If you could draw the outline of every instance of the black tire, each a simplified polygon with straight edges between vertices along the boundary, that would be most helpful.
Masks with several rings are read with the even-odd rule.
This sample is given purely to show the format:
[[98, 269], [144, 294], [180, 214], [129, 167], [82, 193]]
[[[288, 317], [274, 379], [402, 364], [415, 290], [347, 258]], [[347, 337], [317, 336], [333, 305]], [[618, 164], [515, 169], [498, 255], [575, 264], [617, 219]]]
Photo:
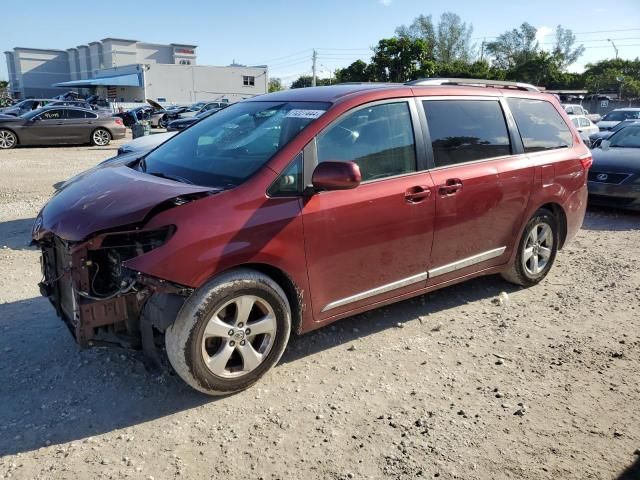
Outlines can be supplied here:
[[[559, 231], [557, 218], [549, 210], [539, 209], [528, 222], [519, 241], [515, 260], [508, 270], [502, 273], [503, 278], [512, 283], [527, 287], [537, 284], [548, 274], [554, 262], [558, 250], [559, 240]], [[531, 245], [532, 237], [541, 238], [536, 234], [545, 230], [541, 226], [547, 225], [551, 232], [545, 235], [545, 239], [550, 238], [553, 244], [548, 247], [548, 240], [542, 243], [538, 240], [536, 249], [536, 243]], [[538, 258], [537, 262], [545, 260], [544, 267], [537, 263], [533, 264], [534, 257]], [[547, 248], [550, 252], [545, 259]], [[532, 233], [535, 227], [536, 233]], [[532, 256], [528, 256], [531, 251]]]
[[97, 128], [92, 132], [91, 137], [91, 144], [95, 146], [105, 146], [109, 144], [112, 138], [111, 133], [107, 129], [103, 128]]
[[10, 149], [15, 148], [18, 144], [18, 138], [16, 134], [12, 131], [7, 129], [0, 129], [0, 149]]
[[[291, 309], [284, 291], [269, 277], [259, 272], [248, 269], [238, 269], [221, 275], [206, 284], [195, 292], [183, 305], [175, 321], [165, 332], [166, 351], [170, 362], [178, 375], [193, 388], [209, 395], [226, 395], [246, 389], [259, 380], [281, 357], [287, 345], [291, 329]], [[250, 314], [260, 316], [259, 309], [267, 305], [271, 308], [275, 318], [275, 333], [271, 335], [257, 335], [251, 338], [247, 329], [247, 337], [235, 337], [239, 334], [238, 325], [231, 320], [228, 326], [230, 332], [236, 331], [227, 338], [215, 337], [205, 337], [205, 331], [213, 319], [213, 315], [231, 303], [236, 308], [240, 308], [232, 302], [239, 298], [253, 298], [257, 300], [250, 309]], [[262, 342], [262, 346], [268, 341], [271, 346], [262, 356], [261, 360], [253, 370], [244, 372], [246, 366], [245, 357], [240, 350], [249, 347], [255, 352], [252, 342]], [[234, 352], [226, 363], [223, 376], [215, 374], [205, 361], [205, 357], [210, 360], [230, 348]], [[227, 377], [226, 366], [239, 361], [243, 366], [234, 372], [230, 368], [228, 375], [237, 375], [231, 378]], [[212, 351], [208, 351], [207, 341], [211, 339], [219, 343], [211, 345]], [[256, 324], [247, 322], [245, 328]], [[230, 347], [237, 338], [238, 344]], [[245, 341], [240, 348], [241, 338]]]
[[157, 123], [158, 128], [166, 128], [168, 124], [168, 121], [165, 115], [158, 120], [158, 125]]

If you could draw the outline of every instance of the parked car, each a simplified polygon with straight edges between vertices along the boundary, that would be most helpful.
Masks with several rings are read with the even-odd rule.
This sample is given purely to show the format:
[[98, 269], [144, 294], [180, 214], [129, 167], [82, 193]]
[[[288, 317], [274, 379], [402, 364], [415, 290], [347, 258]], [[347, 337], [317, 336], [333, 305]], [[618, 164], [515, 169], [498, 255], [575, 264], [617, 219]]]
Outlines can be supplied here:
[[596, 113], [597, 114], [590, 114], [582, 105], [576, 104], [562, 104], [563, 107], [566, 113], [570, 116], [574, 115], [587, 117], [591, 122], [597, 122], [601, 120], [601, 115]]
[[174, 131], [170, 132], [166, 132], [143, 136], [135, 139], [128, 143], [123, 145], [118, 148], [118, 155], [122, 155], [136, 152], [137, 153], [145, 153], [153, 149], [165, 141], [174, 136], [177, 132]]
[[601, 140], [600, 145], [592, 150], [593, 158], [593, 166], [589, 173], [588, 180], [589, 200], [590, 204], [634, 210], [640, 210], [640, 124], [634, 124], [621, 129], [607, 139]]
[[591, 142], [591, 146], [593, 147], [597, 146], [599, 141], [603, 140], [608, 138], [616, 132], [625, 127], [636, 124], [640, 124], [640, 119], [632, 119], [628, 120], [624, 120], [620, 122], [609, 130], [603, 131], [599, 131], [594, 133], [589, 136]]
[[36, 110], [43, 107], [53, 101], [49, 99], [27, 99], [19, 102], [12, 106], [0, 109], [0, 114], [15, 116], [19, 116], [33, 110]]
[[20, 117], [4, 116], [0, 117], [0, 149], [9, 149], [18, 146], [72, 144], [84, 144], [89, 143], [99, 146], [108, 145], [112, 139], [125, 138], [125, 128], [121, 119], [110, 117], [101, 117], [91, 110], [72, 107], [55, 107], [45, 107], [25, 114]]
[[229, 106], [229, 103], [223, 102], [198, 102], [185, 111], [179, 114], [179, 118], [190, 118], [199, 114], [212, 110], [218, 111]]
[[602, 120], [597, 123], [597, 125], [600, 131], [606, 131], [610, 130], [620, 122], [624, 120], [635, 119], [640, 119], [640, 108], [620, 108], [612, 111], [603, 116]]
[[599, 131], [598, 127], [590, 121], [587, 117], [582, 115], [578, 116], [574, 115], [570, 115], [569, 117], [579, 133], [581, 137], [587, 146], [591, 146], [590, 135], [594, 134]]
[[592, 157], [557, 100], [529, 85], [479, 80], [430, 80], [407, 85], [355, 84], [286, 90], [241, 101], [195, 124], [142, 157], [134, 154], [75, 178], [47, 202], [35, 220], [32, 241], [41, 247], [44, 279], [40, 286], [81, 345], [113, 343], [143, 349], [150, 357], [156, 355], [155, 334], [164, 334], [167, 355], [176, 372], [193, 388], [212, 395], [227, 394], [248, 388], [280, 359], [292, 332], [304, 333], [351, 315], [482, 275], [501, 273], [509, 281], [526, 286], [537, 285], [548, 273], [559, 249], [572, 239], [582, 224], [587, 198], [587, 174]]
[[180, 118], [176, 120], [171, 121], [167, 126], [167, 131], [169, 132], [178, 131], [182, 130], [215, 113], [221, 110], [219, 109], [209, 109], [207, 110], [202, 110], [195, 115], [187, 118]]

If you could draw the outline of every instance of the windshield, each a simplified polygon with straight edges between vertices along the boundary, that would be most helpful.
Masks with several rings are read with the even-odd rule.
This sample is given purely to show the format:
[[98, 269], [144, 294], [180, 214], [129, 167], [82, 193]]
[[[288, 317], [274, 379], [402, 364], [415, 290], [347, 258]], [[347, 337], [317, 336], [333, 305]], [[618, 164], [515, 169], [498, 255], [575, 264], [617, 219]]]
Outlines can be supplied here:
[[635, 127], [628, 127], [621, 130], [616, 133], [609, 138], [610, 143], [610, 147], [636, 148], [640, 148], [640, 127], [633, 126]]
[[622, 121], [628, 119], [640, 119], [640, 111], [612, 111], [604, 116], [602, 120], [609, 121]]
[[264, 102], [257, 101], [238, 103], [202, 120], [148, 154], [142, 167], [147, 173], [205, 186], [228, 188], [239, 185], [259, 169], [303, 129], [327, 110], [330, 104], [315, 102]]

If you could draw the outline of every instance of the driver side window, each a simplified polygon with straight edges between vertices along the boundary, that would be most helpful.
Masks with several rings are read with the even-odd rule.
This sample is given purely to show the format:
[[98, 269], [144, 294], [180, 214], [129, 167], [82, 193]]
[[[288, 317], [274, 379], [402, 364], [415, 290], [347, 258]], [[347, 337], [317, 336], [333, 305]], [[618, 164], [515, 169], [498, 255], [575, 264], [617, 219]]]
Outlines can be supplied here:
[[329, 161], [354, 161], [360, 168], [363, 182], [417, 171], [414, 134], [409, 107], [406, 101], [401, 102], [381, 104], [363, 108], [348, 115], [332, 125], [317, 138], [318, 162]]

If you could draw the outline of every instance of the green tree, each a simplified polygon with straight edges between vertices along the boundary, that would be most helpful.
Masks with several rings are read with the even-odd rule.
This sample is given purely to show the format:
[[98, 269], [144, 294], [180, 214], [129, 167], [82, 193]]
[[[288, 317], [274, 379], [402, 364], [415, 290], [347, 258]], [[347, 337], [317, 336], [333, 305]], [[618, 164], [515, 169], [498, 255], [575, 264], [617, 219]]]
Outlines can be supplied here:
[[380, 40], [374, 50], [374, 54], [371, 60], [371, 71], [373, 80], [378, 81], [404, 82], [416, 78], [416, 76], [423, 76], [423, 72], [429, 69], [430, 63], [427, 52], [426, 43], [423, 39], [415, 39], [407, 37], [393, 37]]
[[271, 78], [269, 79], [268, 92], [270, 93], [279, 91], [283, 90], [281, 79], [277, 78]]
[[418, 15], [409, 26], [402, 25], [396, 29], [396, 36], [400, 38], [421, 39], [425, 42], [426, 54], [428, 58], [445, 64], [457, 61], [470, 62], [474, 55], [474, 47], [470, 40], [473, 32], [473, 26], [462, 21], [460, 16], [451, 12], [446, 12], [441, 15], [437, 25], [434, 25], [431, 15]]
[[623, 99], [640, 98], [640, 58], [634, 60], [612, 59], [598, 62], [594, 64], [587, 64], [583, 76], [586, 88], [591, 92], [619, 93]]
[[367, 82], [373, 80], [373, 76], [372, 69], [370, 65], [361, 60], [357, 60], [345, 68], [335, 70], [336, 83], [355, 82]]
[[557, 58], [561, 70], [566, 71], [567, 67], [576, 62], [580, 56], [584, 53], [585, 47], [582, 45], [575, 47], [576, 38], [572, 31], [573, 30], [563, 28], [560, 24], [556, 28], [554, 40], [554, 45], [552, 51], [553, 56]]
[[[291, 87], [292, 89], [296, 88], [300, 88], [311, 87], [312, 83], [312, 76], [308, 75], [302, 75], [292, 83]], [[325, 79], [317, 78], [316, 85], [321, 86], [332, 85], [331, 79]]]
[[525, 22], [517, 29], [513, 29], [500, 35], [495, 41], [487, 43], [485, 48], [494, 65], [499, 68], [507, 70], [522, 64], [534, 58], [539, 49], [539, 44], [536, 39], [537, 28]]

